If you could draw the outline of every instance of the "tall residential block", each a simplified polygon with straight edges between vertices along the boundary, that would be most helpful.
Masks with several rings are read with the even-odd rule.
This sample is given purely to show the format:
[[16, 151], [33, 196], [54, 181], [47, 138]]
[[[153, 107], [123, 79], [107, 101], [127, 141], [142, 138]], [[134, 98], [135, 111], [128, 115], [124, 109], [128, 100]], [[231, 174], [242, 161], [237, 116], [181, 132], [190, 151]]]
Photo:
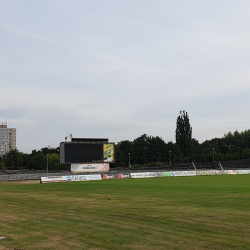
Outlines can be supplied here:
[[8, 128], [6, 123], [7, 122], [0, 124], [0, 157], [7, 153], [12, 149], [16, 149], [16, 128]]

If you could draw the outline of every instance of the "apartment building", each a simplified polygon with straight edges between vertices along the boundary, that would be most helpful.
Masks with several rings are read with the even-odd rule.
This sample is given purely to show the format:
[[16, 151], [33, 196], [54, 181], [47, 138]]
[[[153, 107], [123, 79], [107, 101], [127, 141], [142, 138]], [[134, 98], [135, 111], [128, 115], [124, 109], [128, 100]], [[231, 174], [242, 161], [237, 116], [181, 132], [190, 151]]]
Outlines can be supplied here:
[[12, 149], [15, 149], [16, 147], [16, 128], [8, 128], [6, 123], [7, 122], [0, 124], [0, 157], [7, 153]]

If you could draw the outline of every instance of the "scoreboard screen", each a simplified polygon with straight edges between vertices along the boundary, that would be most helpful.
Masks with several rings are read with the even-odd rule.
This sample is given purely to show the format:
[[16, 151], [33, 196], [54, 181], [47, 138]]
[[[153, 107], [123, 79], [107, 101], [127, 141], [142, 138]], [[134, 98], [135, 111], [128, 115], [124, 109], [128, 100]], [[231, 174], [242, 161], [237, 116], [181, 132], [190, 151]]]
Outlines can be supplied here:
[[114, 143], [100, 144], [79, 143], [71, 142], [64, 142], [60, 143], [60, 163], [63, 164], [84, 163], [100, 163], [104, 162], [109, 163], [114, 163], [115, 161], [114, 159], [115, 153], [114, 151], [115, 147]]

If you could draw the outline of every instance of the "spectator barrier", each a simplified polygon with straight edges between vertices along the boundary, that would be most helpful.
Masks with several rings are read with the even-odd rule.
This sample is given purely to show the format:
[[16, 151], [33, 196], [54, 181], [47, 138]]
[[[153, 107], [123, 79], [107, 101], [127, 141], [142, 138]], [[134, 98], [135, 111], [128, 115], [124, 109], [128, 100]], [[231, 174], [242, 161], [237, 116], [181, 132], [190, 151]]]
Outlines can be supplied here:
[[114, 179], [133, 178], [141, 178], [164, 177], [171, 177], [189, 176], [212, 175], [225, 175], [246, 174], [250, 174], [250, 170], [203, 170], [201, 171], [165, 171], [143, 172], [117, 171], [101, 172], [93, 174], [93, 172], [85, 173], [74, 173], [69, 172], [53, 173], [43, 173], [21, 174], [0, 174], [0, 181], [9, 181], [32, 180], [41, 180], [41, 182], [47, 179], [54, 179], [54, 182], [60, 180], [60, 177], [66, 177], [66, 181], [77, 181], [100, 180]]
[[189, 171], [157, 172], [150, 172], [130, 173], [126, 174], [118, 173], [107, 174], [107, 173], [91, 175], [79, 175], [65, 176], [61, 176], [61, 179], [57, 177], [58, 178], [50, 177], [42, 177], [41, 180], [42, 183], [54, 182], [58, 182], [58, 180], [63, 181], [67, 180], [68, 181], [80, 181], [101, 180], [111, 179], [132, 178], [142, 178], [163, 177], [172, 177], [191, 176], [212, 175], [225, 175], [246, 174], [250, 174], [250, 170], [207, 170], [205, 171]]

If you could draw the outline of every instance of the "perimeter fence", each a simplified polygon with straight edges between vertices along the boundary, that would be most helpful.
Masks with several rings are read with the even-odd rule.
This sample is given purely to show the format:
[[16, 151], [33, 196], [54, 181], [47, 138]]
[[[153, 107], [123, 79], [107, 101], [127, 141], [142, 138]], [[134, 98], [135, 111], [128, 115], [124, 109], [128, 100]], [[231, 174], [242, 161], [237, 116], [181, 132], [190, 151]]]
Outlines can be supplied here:
[[[125, 175], [128, 174], [130, 174], [131, 171], [127, 170], [129, 171], [124, 170], [126, 171], [116, 171], [98, 172], [87, 172], [75, 173], [64, 171], [66, 172], [48, 173], [25, 173], [19, 174], [1, 173], [0, 176], [0, 181], [12, 181], [31, 180], [40, 180], [42, 176], [43, 177], [50, 177], [63, 176], [82, 175], [86, 175], [101, 174], [102, 176], [105, 174], [116, 176], [118, 172]], [[142, 172], [140, 171], [135, 171], [138, 172]]]
[[221, 162], [215, 162], [207, 164], [191, 164], [193, 163], [185, 164], [175, 165], [153, 168], [128, 169], [120, 168], [114, 169], [110, 171], [102, 172], [84, 172], [74, 173], [66, 171], [50, 172], [48, 173], [44, 171], [24, 170], [7, 170], [4, 172], [0, 172], [0, 181], [10, 181], [33, 180], [41, 180], [41, 177], [52, 177], [63, 176], [82, 175], [86, 175], [101, 174], [102, 178], [105, 174], [109, 179], [118, 178], [119, 173], [125, 176], [133, 173], [150, 172], [161, 172], [168, 171], [166, 172], [187, 171], [191, 171], [218, 170], [216, 171], [225, 170], [235, 170], [239, 169], [244, 170], [250, 170], [250, 160], [239, 160], [241, 161]]

